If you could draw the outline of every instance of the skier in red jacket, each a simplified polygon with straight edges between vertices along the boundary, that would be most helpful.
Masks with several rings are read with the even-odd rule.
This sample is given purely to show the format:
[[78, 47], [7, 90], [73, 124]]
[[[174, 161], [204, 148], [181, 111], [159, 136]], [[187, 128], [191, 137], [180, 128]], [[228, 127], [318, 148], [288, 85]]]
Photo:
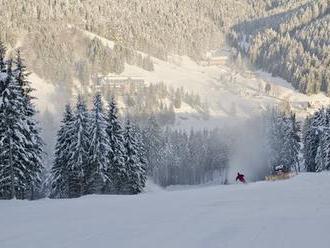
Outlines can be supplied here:
[[236, 179], [237, 182], [238, 180], [243, 183], [246, 183], [245, 177], [242, 173], [241, 175], [238, 171]]

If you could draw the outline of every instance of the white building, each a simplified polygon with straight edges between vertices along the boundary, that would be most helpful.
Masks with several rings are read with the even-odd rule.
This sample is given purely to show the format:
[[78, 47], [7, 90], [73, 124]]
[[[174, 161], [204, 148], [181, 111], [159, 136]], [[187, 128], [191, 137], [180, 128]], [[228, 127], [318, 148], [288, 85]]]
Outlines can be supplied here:
[[123, 94], [131, 92], [135, 92], [142, 89], [146, 86], [145, 80], [141, 77], [131, 76], [97, 76], [96, 81], [97, 88], [100, 90], [109, 90], [117, 92], [115, 93]]

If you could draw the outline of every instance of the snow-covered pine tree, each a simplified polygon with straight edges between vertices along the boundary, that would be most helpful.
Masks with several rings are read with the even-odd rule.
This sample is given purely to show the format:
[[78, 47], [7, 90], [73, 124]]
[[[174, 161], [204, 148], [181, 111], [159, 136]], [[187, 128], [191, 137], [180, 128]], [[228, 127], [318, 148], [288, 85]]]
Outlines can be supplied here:
[[324, 170], [326, 166], [325, 165], [325, 158], [326, 156], [324, 152], [325, 152], [325, 149], [326, 145], [324, 141], [323, 134], [320, 138], [316, 153], [315, 160], [315, 172], [320, 172]]
[[199, 168], [200, 164], [200, 158], [203, 154], [201, 146], [200, 137], [200, 136], [199, 132], [196, 132], [192, 129], [190, 133], [188, 141], [189, 155], [189, 161], [188, 165], [190, 168], [190, 174], [189, 176], [190, 184], [196, 184], [194, 183], [198, 180], [197, 177], [197, 173], [196, 173]]
[[295, 115], [291, 114], [290, 116], [286, 116], [285, 114], [281, 113], [278, 119], [279, 121], [279, 126], [281, 135], [280, 139], [282, 144], [280, 154], [280, 164], [277, 165], [283, 165], [286, 171], [290, 171], [294, 170], [294, 171], [298, 172], [299, 162], [300, 141], [299, 132], [300, 128], [298, 123], [296, 121]]
[[318, 152], [322, 154], [322, 158], [321, 163], [322, 161], [322, 166], [316, 166], [318, 167], [318, 171], [325, 170], [330, 170], [330, 108], [328, 107], [325, 111], [325, 128], [324, 128], [320, 142], [320, 149], [322, 149], [322, 153], [321, 151]]
[[34, 90], [31, 86], [31, 82], [26, 78], [28, 77], [30, 73], [27, 72], [27, 69], [21, 56], [21, 51], [18, 49], [16, 52], [16, 58], [14, 62], [16, 66], [15, 70], [14, 71], [15, 77], [18, 82], [22, 88], [25, 96], [27, 97], [27, 100], [31, 101], [32, 97], [30, 94]]
[[111, 179], [108, 175], [109, 165], [109, 159], [108, 155], [110, 151], [110, 144], [108, 135], [106, 131], [107, 127], [107, 121], [104, 114], [103, 109], [102, 99], [100, 94], [96, 94], [94, 98], [93, 105], [94, 105], [91, 114], [89, 125], [89, 134], [90, 138], [89, 143], [90, 143], [88, 163], [87, 174], [88, 186], [87, 193], [102, 193], [104, 186], [111, 183]]
[[[318, 168], [318, 167], [316, 159], [317, 153], [318, 150], [321, 144], [321, 142], [322, 136], [324, 132], [324, 128], [326, 124], [325, 112], [323, 108], [316, 112], [315, 112], [311, 120], [308, 131], [307, 132], [304, 147], [305, 145], [305, 152], [304, 156], [305, 162], [305, 166], [308, 172], [314, 172], [321, 169]], [[324, 156], [323, 155], [319, 155], [318, 157], [318, 161], [321, 162], [320, 158]], [[323, 150], [321, 149], [320, 148], [319, 153]]]
[[292, 159], [292, 163], [293, 162], [292, 166], [295, 171], [296, 172], [300, 172], [299, 155], [301, 148], [301, 144], [300, 146], [301, 140], [301, 123], [297, 121], [296, 116], [295, 114], [291, 113], [290, 118], [291, 123], [289, 135], [290, 139], [290, 149], [293, 161]]
[[6, 72], [6, 65], [5, 60], [6, 52], [6, 48], [2, 41], [0, 39], [0, 73], [3, 72], [3, 73]]
[[156, 119], [155, 115], [151, 115], [147, 122], [145, 127], [142, 132], [143, 141], [145, 148], [147, 163], [147, 173], [150, 175], [154, 174], [153, 173], [153, 167], [158, 166], [156, 165], [160, 163], [160, 158], [161, 148], [163, 144], [162, 135], [162, 130]]
[[67, 198], [70, 196], [69, 189], [69, 174], [70, 170], [68, 165], [72, 134], [73, 113], [70, 105], [66, 105], [64, 115], [61, 126], [58, 132], [57, 137], [57, 141], [55, 151], [55, 156], [54, 163], [51, 170], [52, 177], [51, 182], [51, 195], [50, 193], [51, 198]]
[[[5, 198], [5, 197], [9, 198], [8, 194], [10, 194], [9, 190], [10, 190], [9, 186], [10, 182], [9, 167], [5, 164], [5, 159], [8, 158], [8, 154], [5, 153], [5, 149], [6, 145], [5, 141], [7, 129], [7, 124], [5, 118], [5, 109], [3, 105], [3, 99], [4, 101], [3, 95], [7, 85], [7, 75], [3, 70], [0, 70], [0, 198]], [[4, 68], [6, 69], [6, 65], [4, 64]]]
[[[325, 129], [321, 138], [319, 150], [320, 149], [323, 151], [319, 151], [319, 153], [321, 157], [318, 159], [322, 158], [322, 160], [320, 161], [317, 161], [317, 171], [330, 170], [330, 130], [329, 129]], [[330, 126], [328, 126], [326, 127], [330, 128]], [[321, 165], [320, 163], [321, 162]]]
[[322, 121], [316, 122], [314, 128], [318, 131], [319, 141], [316, 154], [315, 161], [315, 171], [318, 172], [325, 170], [327, 170], [330, 166], [330, 124], [329, 126], [330, 120], [330, 109], [322, 109], [318, 111], [322, 111], [322, 117], [323, 115]]
[[321, 136], [323, 131], [322, 126], [323, 128], [325, 124], [325, 120], [324, 109], [322, 109], [318, 111], [314, 113], [314, 114], [310, 120], [308, 120], [307, 126], [307, 130], [304, 131], [305, 135], [304, 138], [304, 154], [305, 167], [308, 172], [314, 172], [318, 169], [317, 166], [316, 161], [317, 151], [319, 147], [320, 143]]
[[51, 168], [49, 168], [45, 166], [40, 176], [41, 180], [40, 188], [38, 193], [38, 199], [40, 198], [51, 197], [52, 189], [52, 177]]
[[[153, 171], [153, 178], [156, 183], [164, 187], [169, 185], [170, 183], [170, 167], [172, 162], [174, 150], [173, 152], [173, 146], [167, 131], [165, 130], [164, 134], [163, 145], [160, 151], [159, 152], [159, 156], [157, 164], [154, 166]], [[190, 182], [190, 180], [188, 172], [185, 176], [188, 178], [188, 185]]]
[[299, 171], [299, 162], [298, 156], [300, 149], [300, 135], [299, 137], [300, 128], [299, 124], [296, 120], [295, 115], [289, 113], [285, 113], [278, 110], [279, 109], [274, 108], [270, 113], [264, 120], [267, 127], [265, 133], [267, 140], [267, 145], [268, 161], [271, 173], [274, 173], [278, 166], [282, 166], [284, 171]]
[[109, 106], [107, 118], [107, 126], [106, 131], [108, 136], [109, 142], [110, 147], [108, 156], [109, 164], [107, 174], [110, 179], [106, 181], [104, 193], [112, 193], [119, 194], [125, 189], [123, 184], [126, 180], [127, 176], [127, 172], [125, 168], [125, 152], [122, 127], [119, 118], [118, 110], [116, 102], [113, 96], [109, 102]]
[[307, 141], [308, 143], [309, 136], [309, 132], [311, 124], [311, 117], [309, 116], [307, 116], [304, 121], [302, 131], [302, 141], [303, 147], [302, 152], [304, 161], [303, 166], [303, 171], [307, 171], [306, 164], [306, 158], [308, 147], [306, 147]]
[[6, 131], [6, 125], [4, 117], [4, 109], [2, 109], [3, 94], [5, 89], [6, 89], [6, 78], [7, 80], [6, 67], [5, 58], [6, 48], [0, 39], [0, 108], [0, 159], [0, 196], [2, 199], [5, 195], [3, 185], [4, 187], [6, 178], [5, 180], [4, 167], [3, 169], [4, 163], [3, 164], [4, 155], [3, 150], [5, 133]]
[[40, 133], [41, 132], [39, 122], [34, 118], [37, 112], [32, 102], [33, 98], [31, 94], [33, 91], [31, 84], [27, 78], [29, 74], [26, 69], [23, 59], [21, 57], [20, 51], [18, 49], [15, 62], [16, 66], [15, 70], [13, 72], [16, 80], [21, 88], [23, 99], [24, 113], [27, 123], [27, 127], [25, 135], [29, 141], [29, 147], [27, 147], [27, 151], [29, 151], [30, 157], [28, 167], [30, 167], [29, 182], [27, 182], [30, 186], [28, 191], [26, 193], [26, 197], [33, 200], [36, 196], [36, 194], [40, 188], [41, 181], [40, 177], [43, 167], [42, 163], [43, 147], [43, 142]]
[[144, 189], [146, 183], [147, 177], [147, 170], [146, 172], [147, 164], [146, 151], [145, 146], [143, 142], [142, 132], [141, 128], [137, 125], [134, 125], [132, 126], [136, 141], [138, 145], [137, 148], [138, 152], [138, 156], [140, 161], [143, 173], [143, 179], [141, 183], [142, 183]]
[[26, 135], [28, 127], [25, 114], [24, 101], [21, 88], [16, 80], [12, 71], [12, 60], [8, 60], [6, 67], [6, 73], [0, 73], [0, 145], [1, 149], [0, 156], [0, 198], [9, 199], [17, 198], [24, 199], [25, 193], [29, 188], [30, 175], [34, 173], [28, 165], [30, 164], [31, 155], [29, 149], [32, 145]]
[[270, 125], [267, 134], [268, 143], [269, 151], [268, 150], [269, 155], [268, 157], [271, 173], [274, 173], [276, 167], [281, 165], [282, 163], [282, 149], [284, 137], [284, 130], [282, 124], [282, 119], [279, 115], [279, 113], [277, 109], [273, 109], [270, 116], [268, 117], [270, 118], [269, 125]]
[[69, 127], [70, 127], [69, 134], [70, 134], [69, 147], [69, 157], [68, 161], [69, 173], [69, 198], [77, 197], [81, 196], [87, 191], [86, 186], [88, 178], [86, 178], [86, 174], [88, 170], [88, 160], [89, 144], [91, 136], [89, 134], [88, 123], [89, 125], [89, 117], [86, 105], [82, 97], [83, 96], [78, 96], [75, 110], [72, 123]]
[[[164, 131], [164, 135], [166, 138], [166, 144], [164, 148], [164, 153], [162, 154], [162, 158], [164, 166], [160, 170], [165, 169], [164, 174], [165, 176], [166, 174], [166, 180], [164, 185], [162, 186], [166, 186], [174, 184], [179, 184], [179, 173], [181, 165], [180, 162], [180, 155], [176, 149], [176, 145], [175, 134], [168, 128]], [[189, 177], [189, 173], [187, 173], [186, 176]]]
[[126, 123], [126, 127], [124, 135], [125, 147], [125, 159], [127, 174], [128, 176], [126, 184], [126, 188], [125, 193], [130, 194], [137, 194], [141, 192], [145, 186], [146, 178], [146, 171], [140, 157], [139, 156], [139, 152], [142, 144], [139, 144], [136, 135], [129, 119], [128, 119]]

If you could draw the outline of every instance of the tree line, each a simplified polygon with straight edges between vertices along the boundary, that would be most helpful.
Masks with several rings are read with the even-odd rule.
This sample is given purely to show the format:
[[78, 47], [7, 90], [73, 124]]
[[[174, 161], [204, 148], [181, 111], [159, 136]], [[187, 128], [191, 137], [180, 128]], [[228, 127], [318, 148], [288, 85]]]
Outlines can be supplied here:
[[69, 198], [78, 197], [87, 194], [136, 194], [141, 192], [145, 185], [146, 177], [144, 150], [142, 143], [141, 136], [137, 127], [128, 119], [124, 128], [118, 118], [118, 110], [117, 105], [114, 99], [110, 100], [109, 106], [105, 111], [102, 101], [101, 95], [97, 94], [94, 98], [93, 103], [93, 107], [89, 113], [87, 106], [82, 97], [78, 97], [75, 109], [71, 109], [70, 105], [66, 106], [62, 123], [58, 135], [55, 153], [55, 161], [51, 170], [51, 197], [58, 198]]
[[[169, 128], [161, 128], [155, 117], [150, 117], [143, 129], [143, 137], [148, 164], [147, 169], [149, 176], [159, 185], [166, 186], [179, 184], [186, 185], [202, 184], [214, 181], [221, 184], [225, 183], [231, 178], [228, 178], [228, 170], [231, 170], [231, 166], [235, 166], [232, 161], [248, 164], [248, 161], [236, 161], [235, 158], [240, 156], [249, 149], [243, 146], [257, 146], [250, 149], [255, 150], [258, 161], [252, 162], [260, 164], [261, 173], [254, 176], [255, 180], [261, 180], [267, 175], [274, 174], [280, 166], [284, 172], [298, 172], [303, 170], [303, 162], [300, 158], [301, 151], [301, 124], [296, 118], [295, 114], [290, 112], [285, 112], [277, 108], [271, 108], [259, 116], [238, 125], [238, 129], [228, 127], [221, 129], [215, 129], [191, 131], [177, 130]], [[255, 144], [250, 141], [246, 144], [242, 141], [248, 135], [253, 136], [252, 139]], [[253, 172], [258, 173], [254, 167], [250, 167]], [[238, 164], [239, 168], [245, 166]]]
[[175, 89], [166, 85], [166, 84], [164, 82], [151, 84], [142, 88], [133, 89], [132, 92], [121, 94], [114, 87], [110, 88], [105, 85], [102, 87], [102, 91], [105, 96], [116, 96], [116, 99], [121, 100], [124, 104], [127, 111], [138, 120], [148, 119], [149, 115], [156, 115], [158, 120], [162, 126], [174, 124], [176, 119], [176, 110], [182, 108], [184, 104], [188, 105], [206, 119], [209, 117], [209, 109], [207, 104], [201, 100], [200, 95], [193, 92], [186, 91], [183, 87]]
[[325, 170], [330, 170], [330, 107], [326, 108], [322, 108], [311, 116], [306, 119], [304, 123], [303, 132], [303, 142], [304, 146], [303, 150], [303, 154], [305, 162], [305, 167], [306, 171], [311, 172], [319, 172]]
[[318, 172], [330, 170], [330, 107], [325, 108], [323, 107], [310, 116], [305, 119], [302, 126], [300, 122], [298, 122], [293, 114], [284, 114], [278, 111], [273, 111], [266, 119], [269, 124], [265, 125], [266, 126], [271, 127], [266, 129], [268, 134], [268, 147], [270, 147], [268, 156], [271, 167], [274, 172], [276, 166], [283, 165], [287, 171], [296, 171]]
[[177, 185], [177, 184], [186, 185], [190, 185], [201, 184], [213, 181], [224, 183], [226, 170], [228, 167], [228, 163], [231, 151], [231, 138], [229, 134], [220, 129], [206, 130], [208, 129], [188, 132], [184, 130], [176, 130], [169, 127], [163, 129], [153, 114], [144, 126], [143, 131], [143, 139], [148, 163], [147, 167], [148, 175], [158, 184], [162, 186]]

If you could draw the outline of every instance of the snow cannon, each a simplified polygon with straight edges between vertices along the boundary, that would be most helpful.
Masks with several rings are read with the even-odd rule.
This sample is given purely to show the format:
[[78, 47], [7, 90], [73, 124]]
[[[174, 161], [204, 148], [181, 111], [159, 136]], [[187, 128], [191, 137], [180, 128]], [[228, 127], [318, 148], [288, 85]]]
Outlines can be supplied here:
[[289, 179], [294, 176], [295, 176], [295, 173], [291, 172], [283, 165], [278, 165], [280, 166], [276, 166], [274, 171], [273, 175], [267, 176], [265, 177], [266, 181], [271, 181], [284, 180]]

